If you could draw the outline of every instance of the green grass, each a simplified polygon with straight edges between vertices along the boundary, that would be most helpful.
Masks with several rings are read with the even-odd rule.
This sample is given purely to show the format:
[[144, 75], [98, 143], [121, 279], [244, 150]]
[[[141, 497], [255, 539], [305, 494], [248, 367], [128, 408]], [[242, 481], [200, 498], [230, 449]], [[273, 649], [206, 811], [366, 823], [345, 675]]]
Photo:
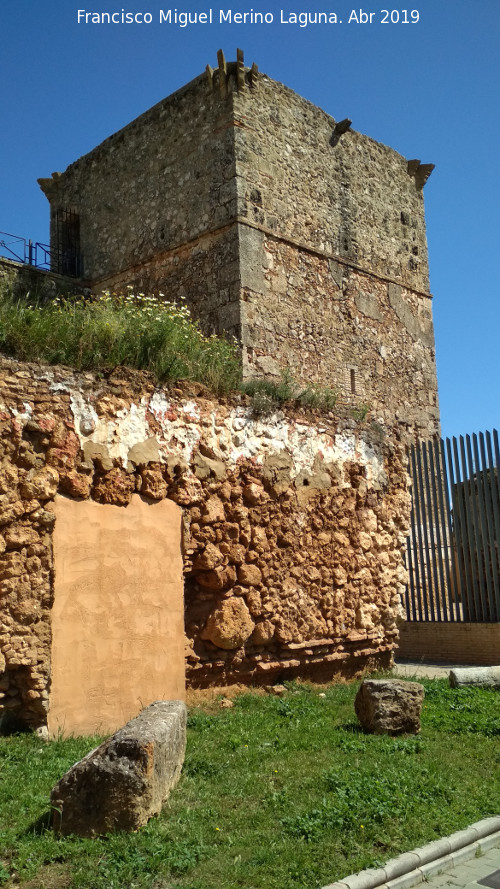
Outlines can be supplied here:
[[[30, 301], [29, 294], [23, 299], [14, 298], [5, 283], [0, 286], [0, 352], [23, 361], [39, 361], [53, 365], [58, 364], [68, 365], [77, 369], [107, 373], [121, 366], [151, 371], [158, 382], [169, 382], [181, 379], [202, 382], [218, 396], [237, 389], [250, 397], [254, 416], [268, 415], [286, 403], [326, 411], [334, 409], [338, 402], [338, 394], [328, 387], [312, 384], [303, 389], [286, 369], [276, 383], [259, 378], [241, 383], [241, 366], [238, 344], [222, 336], [205, 336], [184, 303], [172, 303], [141, 294], [116, 295], [105, 291], [100, 296], [59, 298], [43, 302]], [[360, 417], [355, 417], [363, 421], [367, 410]]]
[[357, 684], [319, 688], [291, 685], [284, 698], [246, 693], [236, 698], [233, 709], [190, 710], [187, 752], [183, 774], [161, 814], [135, 835], [113, 835], [95, 840], [54, 837], [44, 821], [50, 788], [69, 766], [93, 746], [92, 739], [59, 741], [44, 745], [36, 737], [22, 736], [0, 739], [0, 856], [4, 885], [12, 873], [17, 874], [18, 885], [99, 889], [240, 889], [314, 889], [364, 867], [381, 865], [386, 859], [500, 811], [500, 713], [498, 692], [475, 689], [449, 689], [445, 681], [427, 681], [421, 735], [395, 738], [363, 735], [352, 712]]
[[247, 394], [251, 399], [253, 413], [257, 416], [270, 414], [286, 403], [293, 403], [297, 405], [322, 410], [332, 410], [336, 407], [338, 400], [338, 395], [333, 389], [315, 384], [310, 384], [304, 389], [296, 382], [288, 369], [282, 372], [280, 379], [276, 382], [258, 378], [243, 382], [240, 386], [240, 390]]
[[217, 394], [228, 392], [239, 384], [241, 374], [237, 344], [222, 337], [204, 336], [184, 304], [168, 303], [142, 294], [119, 296], [107, 292], [88, 299], [81, 297], [58, 298], [50, 302], [40, 303], [14, 299], [5, 286], [0, 292], [0, 351], [20, 360], [70, 365], [79, 370], [109, 371], [120, 365], [151, 371], [159, 382], [187, 379], [204, 383]]

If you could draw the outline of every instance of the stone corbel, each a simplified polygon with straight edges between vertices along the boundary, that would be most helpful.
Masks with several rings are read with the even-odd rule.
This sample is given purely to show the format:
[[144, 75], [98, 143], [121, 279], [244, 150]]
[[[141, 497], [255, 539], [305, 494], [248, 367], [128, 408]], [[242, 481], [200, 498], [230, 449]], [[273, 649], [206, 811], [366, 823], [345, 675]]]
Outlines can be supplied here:
[[346, 118], [336, 123], [330, 139], [330, 146], [335, 147], [339, 141], [342, 135], [350, 129], [352, 122], [350, 119]]
[[230, 83], [232, 79], [237, 91], [241, 92], [247, 85], [254, 89], [257, 86], [259, 74], [258, 67], [254, 62], [249, 70], [245, 69], [243, 50], [238, 48], [236, 62], [227, 62], [221, 48], [217, 52], [218, 68], [214, 69], [209, 65], [206, 66], [206, 74], [210, 90], [218, 87], [222, 96], [227, 96], [231, 88]]
[[408, 174], [415, 179], [415, 183], [418, 190], [422, 190], [424, 186], [435, 167], [435, 164], [422, 164], [420, 159], [414, 159], [409, 161], [408, 160], [407, 169]]
[[49, 201], [52, 202], [53, 198], [57, 195], [58, 189], [58, 182], [62, 175], [62, 172], [53, 172], [51, 177], [47, 178], [40, 178], [37, 180], [41, 189]]

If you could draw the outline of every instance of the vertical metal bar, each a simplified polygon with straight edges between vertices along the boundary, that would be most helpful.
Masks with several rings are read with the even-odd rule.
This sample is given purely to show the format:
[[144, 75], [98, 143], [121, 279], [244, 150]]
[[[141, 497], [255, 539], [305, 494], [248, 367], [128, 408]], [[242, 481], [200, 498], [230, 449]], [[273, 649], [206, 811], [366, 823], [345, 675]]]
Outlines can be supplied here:
[[448, 475], [444, 440], [434, 442], [436, 465], [440, 465], [440, 477], [441, 483], [438, 489], [438, 507], [445, 551], [443, 555], [445, 574], [446, 594], [449, 619], [454, 622], [459, 618], [458, 600], [459, 588], [456, 559], [453, 544], [452, 519], [449, 496]]
[[432, 500], [432, 487], [435, 483], [435, 479], [430, 477], [430, 468], [427, 456], [427, 450], [426, 443], [422, 442], [422, 448], [423, 478], [425, 489], [425, 497], [427, 522], [426, 523], [429, 546], [428, 553], [431, 572], [429, 580], [431, 589], [431, 611], [434, 621], [441, 622], [442, 618], [440, 605], [439, 588], [436, 557], [436, 548], [434, 531], [435, 527], [433, 519]]
[[486, 433], [486, 442], [489, 460], [489, 464], [492, 468], [492, 502], [495, 530], [495, 537], [500, 547], [500, 480], [499, 476], [500, 464], [500, 458], [498, 444], [498, 435], [497, 430], [493, 430], [493, 447], [492, 444], [490, 433]]
[[[491, 546], [492, 572], [495, 584], [496, 621], [500, 621], [500, 597], [498, 589], [500, 586], [500, 490], [499, 477], [500, 461], [498, 457], [498, 440], [496, 451], [496, 461], [494, 458], [490, 433], [486, 432], [485, 438], [488, 461], [488, 473], [490, 497], [488, 502], [491, 509], [491, 528], [492, 526]], [[497, 431], [493, 430], [494, 441], [498, 435]], [[481, 443], [484, 448], [484, 441]]]
[[429, 462], [432, 484], [432, 492], [431, 505], [437, 550], [434, 554], [434, 561], [437, 569], [436, 580], [436, 586], [438, 590], [438, 600], [440, 616], [440, 620], [445, 621], [449, 621], [449, 614], [447, 604], [447, 588], [443, 563], [447, 561], [445, 550], [443, 544], [443, 537], [445, 533], [445, 528], [442, 523], [442, 519], [439, 507], [439, 494], [444, 483], [439, 462], [434, 460], [435, 448], [435, 442], [428, 441]]
[[471, 596], [472, 582], [470, 576], [470, 566], [465, 558], [463, 540], [465, 533], [461, 491], [461, 478], [456, 437], [447, 440], [447, 449], [449, 464], [450, 481], [453, 515], [454, 540], [460, 576], [462, 605], [462, 621], [470, 621], [471, 613]]
[[463, 553], [469, 573], [471, 585], [471, 591], [473, 598], [473, 611], [472, 618], [473, 622], [480, 622], [481, 618], [481, 601], [476, 568], [475, 565], [475, 551], [474, 530], [472, 525], [469, 504], [469, 494], [468, 471], [464, 438], [460, 435], [459, 440], [460, 455], [463, 481], [461, 488], [461, 493], [460, 500], [462, 505], [463, 515]]
[[28, 243], [28, 264], [31, 265], [33, 264], [33, 244], [31, 238]]
[[493, 504], [495, 493], [495, 469], [492, 463], [487, 460], [485, 445], [485, 438], [483, 433], [479, 433], [479, 446], [483, 468], [486, 520], [488, 537], [489, 557], [488, 568], [492, 586], [492, 594], [490, 604], [492, 621], [500, 621], [500, 571], [498, 546], [500, 546], [500, 537], [496, 542]]
[[[473, 460], [470, 436], [466, 434], [465, 443], [468, 466], [468, 497], [466, 501], [466, 511], [468, 518], [468, 523], [471, 534], [470, 543], [472, 566], [476, 579], [476, 583], [479, 593], [479, 607], [480, 621], [487, 620], [487, 611], [486, 592], [482, 559], [482, 548], [481, 531], [477, 500], [476, 489], [475, 469]], [[463, 440], [461, 436], [461, 444], [463, 449]]]
[[428, 617], [425, 593], [424, 566], [424, 560], [422, 542], [422, 524], [420, 514], [420, 494], [418, 486], [418, 482], [416, 462], [416, 455], [417, 445], [412, 446], [411, 454], [412, 456], [412, 469], [414, 500], [414, 530], [416, 575], [418, 599], [418, 612], [420, 621], [427, 621]]
[[[412, 496], [410, 515], [410, 523], [409, 532], [406, 541], [406, 566], [408, 574], [408, 579], [405, 588], [405, 613], [407, 622], [412, 620], [413, 605], [414, 597], [414, 584], [411, 545], [412, 527], [413, 501]], [[407, 474], [409, 475], [410, 479], [411, 488], [413, 488], [413, 484], [411, 480], [410, 453], [408, 452]]]
[[[410, 621], [415, 619], [415, 596], [412, 555], [411, 551], [412, 547], [411, 536], [411, 531], [410, 534], [407, 538], [407, 559], [408, 581], [405, 588], [405, 602], [406, 620]], [[410, 519], [410, 527], [411, 525], [411, 517]]]
[[490, 555], [490, 543], [487, 512], [488, 486], [488, 473], [487, 468], [482, 466], [480, 459], [477, 434], [472, 434], [472, 448], [476, 471], [476, 479], [479, 515], [479, 527], [481, 539], [481, 553], [478, 553], [478, 558], [484, 570], [485, 601], [485, 613], [484, 617], [487, 622], [491, 622], [493, 610], [494, 596], [494, 585], [492, 575], [492, 559]]
[[412, 488], [412, 503], [410, 517], [410, 534], [408, 538], [408, 560], [410, 576], [409, 581], [411, 600], [412, 615], [414, 620], [418, 620], [418, 586], [419, 582], [418, 563], [418, 558], [416, 546], [415, 515], [415, 503], [416, 493], [413, 468], [412, 460], [413, 456], [413, 445], [411, 445], [409, 456], [409, 473], [411, 478]]
[[[425, 553], [425, 579], [424, 590], [425, 594], [424, 605], [424, 609], [426, 612], [426, 619], [434, 622], [435, 618], [433, 597], [428, 530], [427, 505], [425, 499], [425, 487], [422, 469], [422, 452], [424, 449], [423, 443], [420, 443], [417, 453], [417, 469], [420, 497], [420, 508], [422, 523], [423, 540]], [[427, 614], [430, 606], [430, 618]]]

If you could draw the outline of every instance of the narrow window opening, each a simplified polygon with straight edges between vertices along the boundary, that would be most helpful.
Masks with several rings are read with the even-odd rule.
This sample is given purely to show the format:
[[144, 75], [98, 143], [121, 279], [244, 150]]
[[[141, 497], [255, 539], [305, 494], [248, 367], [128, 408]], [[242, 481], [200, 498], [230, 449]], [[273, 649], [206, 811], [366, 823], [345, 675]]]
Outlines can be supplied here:
[[351, 368], [350, 371], [350, 381], [351, 393], [354, 394], [356, 393], [356, 387], [355, 370]]
[[82, 272], [80, 250], [80, 219], [78, 214], [72, 210], [62, 209], [56, 209], [54, 216], [54, 242], [52, 248], [52, 270], [64, 275], [76, 277], [80, 276]]

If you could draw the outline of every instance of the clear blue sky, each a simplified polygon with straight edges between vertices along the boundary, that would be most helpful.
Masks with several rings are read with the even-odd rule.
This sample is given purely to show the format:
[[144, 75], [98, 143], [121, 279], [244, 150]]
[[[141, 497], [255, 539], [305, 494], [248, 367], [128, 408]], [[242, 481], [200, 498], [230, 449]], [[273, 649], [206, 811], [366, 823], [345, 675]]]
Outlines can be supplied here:
[[[181, 27], [160, 23], [160, 10], [208, 11], [209, 1], [191, 0], [171, 7], [159, 0], [88, 0], [0, 0], [0, 75], [2, 86], [0, 125], [0, 229], [44, 242], [48, 242], [48, 205], [35, 180], [61, 170], [122, 126], [216, 62], [217, 48], [222, 47], [228, 60], [236, 58], [236, 47], [243, 48], [247, 65], [255, 61], [261, 71], [286, 84], [339, 119], [351, 117], [354, 128], [411, 157], [437, 166], [424, 189], [443, 434], [450, 435], [500, 427], [499, 308], [500, 120], [500, 0], [415, 0], [411, 3], [377, 2], [355, 7], [344, 0], [279, 3], [274, 0], [212, 4], [214, 24]], [[152, 13], [153, 24], [77, 25], [78, 11]], [[334, 11], [343, 24], [304, 27], [280, 22], [282, 8], [285, 20], [291, 12]], [[218, 24], [219, 9], [241, 11], [272, 12], [275, 21], [270, 25]], [[381, 9], [398, 10], [419, 11], [418, 23], [381, 24]], [[371, 24], [347, 23], [352, 10], [375, 13]]]

